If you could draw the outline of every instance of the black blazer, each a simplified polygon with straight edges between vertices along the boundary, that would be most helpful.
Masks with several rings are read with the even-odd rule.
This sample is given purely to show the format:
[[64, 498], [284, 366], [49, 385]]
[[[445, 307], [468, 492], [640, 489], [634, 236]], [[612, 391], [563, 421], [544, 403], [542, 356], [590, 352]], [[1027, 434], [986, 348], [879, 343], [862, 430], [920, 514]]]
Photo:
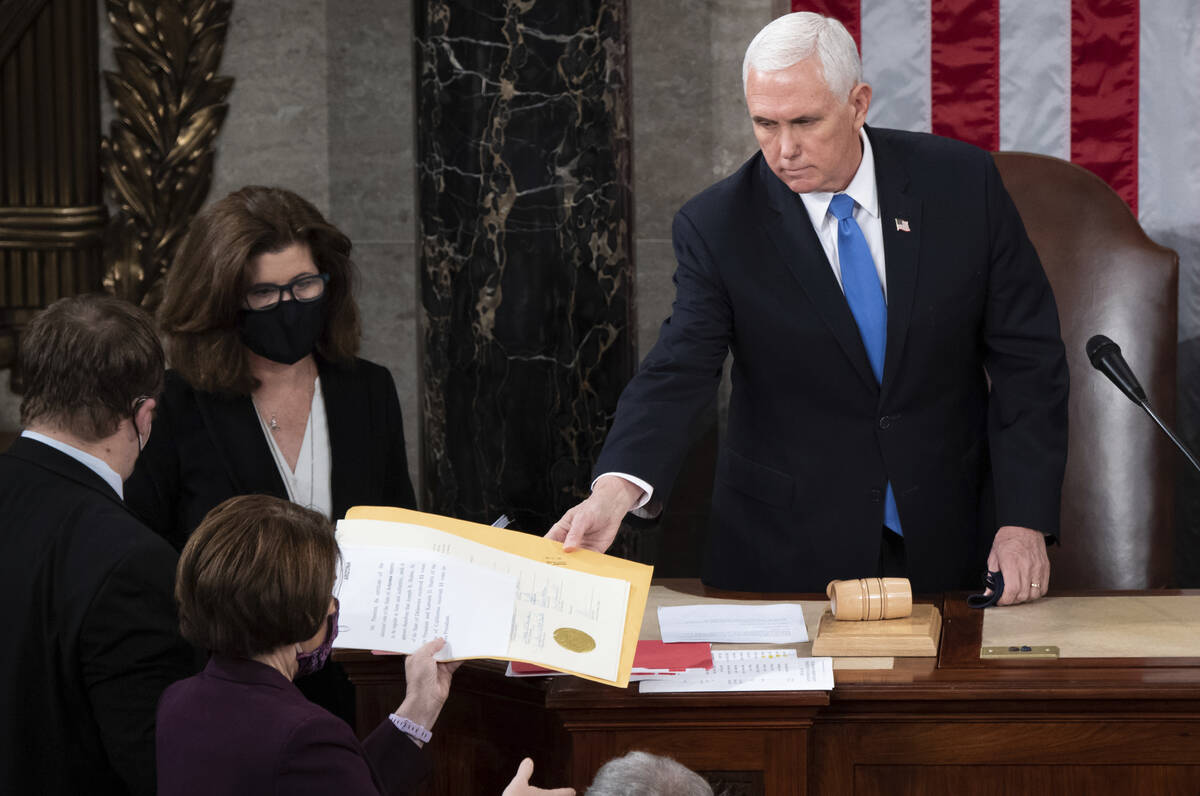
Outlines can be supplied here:
[[173, 590], [176, 554], [164, 541], [137, 522], [105, 480], [68, 455], [32, 439], [18, 438], [0, 458], [0, 600], [5, 612], [4, 652], [0, 657], [0, 794], [153, 794], [155, 789], [154, 720], [156, 703], [165, 686], [196, 671], [195, 652], [178, 635]]
[[159, 793], [163, 796], [207, 796], [211, 794], [337, 794], [344, 796], [408, 793], [430, 772], [428, 756], [386, 719], [360, 744], [347, 724], [307, 701], [281, 673], [256, 661], [214, 656], [202, 673], [171, 686], [163, 696], [158, 715]]
[[[160, 399], [151, 436], [125, 489], [128, 505], [152, 528], [180, 549], [209, 510], [230, 497], [247, 494], [267, 494], [287, 499], [287, 493], [249, 396], [220, 395], [195, 390], [178, 372], [168, 370], [164, 393]], [[326, 408], [331, 449], [331, 488], [335, 520], [355, 505], [381, 505], [415, 508], [415, 496], [408, 471], [400, 406], [392, 377], [386, 368], [359, 358], [343, 366], [318, 359], [319, 378]]]
[[761, 155], [687, 203], [674, 219], [677, 299], [656, 344], [625, 391], [595, 472], [627, 471], [668, 492], [687, 448], [689, 423], [712, 397], [727, 351], [733, 353], [732, 390], [727, 432], [718, 461], [704, 579], [710, 585], [743, 590], [822, 591], [829, 579], [872, 576], [879, 560], [885, 484], [893, 483], [905, 536], [910, 578], [919, 592], [977, 584], [996, 528], [1010, 523], [1056, 534], [1066, 450], [1068, 374], [1054, 300], [1039, 261], [988, 153], [965, 144], [924, 134], [868, 128], [875, 157], [887, 273], [887, 344], [882, 386], [874, 378], [855, 322], [801, 201], [770, 170]]

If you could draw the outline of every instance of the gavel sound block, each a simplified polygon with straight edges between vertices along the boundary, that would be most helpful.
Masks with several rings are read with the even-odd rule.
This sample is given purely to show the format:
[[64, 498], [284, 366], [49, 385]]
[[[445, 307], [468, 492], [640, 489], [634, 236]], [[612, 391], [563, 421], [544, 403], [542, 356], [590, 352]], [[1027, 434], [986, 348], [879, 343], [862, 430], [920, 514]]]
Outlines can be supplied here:
[[912, 604], [911, 587], [906, 578], [867, 578], [855, 580], [833, 581], [826, 588], [832, 606], [822, 615], [812, 649], [813, 656], [854, 657], [917, 657], [936, 656], [941, 627], [940, 611], [930, 604]]

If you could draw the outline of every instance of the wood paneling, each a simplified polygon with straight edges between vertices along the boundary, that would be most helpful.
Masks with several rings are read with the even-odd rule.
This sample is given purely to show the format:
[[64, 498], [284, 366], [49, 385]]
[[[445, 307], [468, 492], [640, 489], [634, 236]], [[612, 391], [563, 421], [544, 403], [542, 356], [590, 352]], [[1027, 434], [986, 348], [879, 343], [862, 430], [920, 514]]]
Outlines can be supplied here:
[[[897, 658], [891, 670], [836, 671], [834, 692], [639, 694], [635, 688], [620, 690], [569, 677], [510, 679], [496, 663], [468, 662], [456, 674], [451, 699], [436, 728], [438, 778], [427, 793], [496, 793], [524, 755], [535, 757], [542, 786], [568, 784], [582, 791], [603, 762], [634, 748], [669, 755], [714, 780], [729, 782], [736, 794], [988, 794], [1033, 793], [1144, 794], [1200, 793], [1200, 662], [1192, 659], [1072, 659], [1019, 662], [978, 660], [982, 612], [966, 609], [962, 593], [935, 599], [944, 616], [940, 658]], [[344, 651], [339, 656], [360, 690], [360, 734], [369, 731], [383, 714], [370, 712], [363, 700], [398, 703], [404, 691], [381, 668], [399, 665]], [[813, 599], [811, 595], [741, 595], [748, 598]], [[695, 594], [732, 596], [693, 584]]]

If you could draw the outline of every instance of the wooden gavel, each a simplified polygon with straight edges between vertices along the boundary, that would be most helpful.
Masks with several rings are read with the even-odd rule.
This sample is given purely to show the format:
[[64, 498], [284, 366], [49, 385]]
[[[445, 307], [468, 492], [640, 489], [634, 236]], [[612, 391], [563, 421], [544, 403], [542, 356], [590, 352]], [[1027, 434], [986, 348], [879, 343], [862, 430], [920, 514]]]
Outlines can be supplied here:
[[905, 578], [864, 578], [855, 580], [837, 580], [829, 582], [826, 592], [831, 602], [831, 612], [836, 620], [875, 620], [909, 617], [912, 613], [912, 595], [910, 581]]

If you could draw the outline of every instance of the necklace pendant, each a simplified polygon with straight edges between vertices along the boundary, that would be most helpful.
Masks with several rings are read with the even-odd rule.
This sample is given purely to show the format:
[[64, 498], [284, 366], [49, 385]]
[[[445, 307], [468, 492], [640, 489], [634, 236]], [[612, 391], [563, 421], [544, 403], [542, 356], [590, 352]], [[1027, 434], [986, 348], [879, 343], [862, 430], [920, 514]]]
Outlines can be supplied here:
[[277, 418], [273, 413], [268, 422], [269, 428], [273, 431], [278, 431], [279, 425]]

